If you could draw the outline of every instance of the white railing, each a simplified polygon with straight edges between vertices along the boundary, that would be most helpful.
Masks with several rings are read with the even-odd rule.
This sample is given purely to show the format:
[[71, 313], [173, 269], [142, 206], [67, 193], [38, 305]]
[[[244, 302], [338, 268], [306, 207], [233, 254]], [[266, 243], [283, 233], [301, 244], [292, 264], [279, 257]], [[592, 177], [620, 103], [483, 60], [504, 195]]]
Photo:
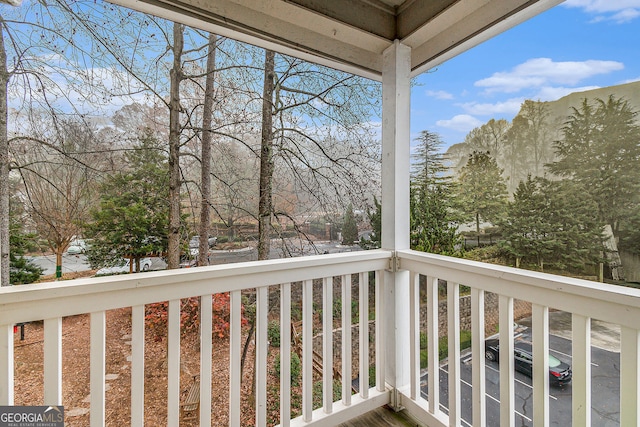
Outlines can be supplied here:
[[[533, 426], [549, 426], [549, 386], [548, 365], [549, 341], [549, 308], [571, 313], [572, 325], [572, 364], [573, 374], [571, 416], [574, 427], [591, 425], [592, 396], [591, 367], [591, 319], [598, 320], [621, 326], [619, 426], [640, 426], [638, 410], [639, 403], [640, 353], [640, 290], [588, 281], [428, 254], [408, 250], [398, 252], [401, 269], [410, 270], [411, 318], [410, 344], [412, 356], [410, 386], [405, 390], [401, 390], [401, 404], [415, 416], [430, 426], [455, 426], [466, 425], [461, 423], [459, 295], [460, 283], [471, 289], [471, 309], [473, 417], [471, 424], [476, 427], [486, 426], [485, 360], [484, 356], [485, 318], [484, 300], [486, 291], [497, 294], [499, 299], [499, 341], [500, 426], [511, 426], [515, 425], [513, 335], [514, 299], [528, 301], [532, 304], [533, 384]], [[440, 403], [439, 373], [438, 354], [437, 341], [431, 337], [438, 337], [438, 279], [447, 281], [448, 345], [448, 414], [443, 411]], [[428, 401], [421, 397], [419, 360], [418, 279], [420, 275], [426, 276], [428, 341]]]
[[[256, 291], [256, 425], [267, 425], [267, 332], [270, 285], [280, 289], [281, 335], [281, 425], [334, 425], [389, 402], [389, 394], [381, 383], [369, 389], [369, 272], [379, 277], [379, 272], [388, 267], [390, 252], [379, 250], [217, 266], [19, 286], [0, 289], [0, 405], [14, 405], [14, 362], [13, 325], [17, 323], [44, 320], [44, 405], [65, 405], [62, 397], [62, 319], [66, 316], [90, 313], [90, 422], [92, 426], [104, 426], [106, 421], [105, 395], [106, 311], [131, 306], [132, 353], [131, 358], [131, 425], [144, 426], [145, 334], [145, 305], [168, 300], [167, 357], [167, 425], [178, 426], [180, 419], [180, 299], [201, 296], [200, 425], [211, 425], [212, 320], [212, 294], [230, 292], [230, 315], [229, 420], [214, 422], [239, 426], [241, 416], [241, 292], [248, 290]], [[333, 277], [342, 279], [342, 331], [351, 331], [351, 275], [356, 275], [361, 283], [358, 302], [360, 330], [359, 394], [351, 395], [351, 341], [349, 332], [342, 341], [343, 372], [342, 401], [333, 402]], [[290, 421], [290, 403], [291, 387], [289, 379], [291, 324], [291, 283], [302, 284], [303, 345], [302, 364], [302, 415]], [[323, 326], [323, 402], [321, 408], [313, 409], [313, 300], [314, 282], [322, 282]], [[376, 348], [376, 358], [384, 352]], [[228, 391], [214, 390], [220, 394]]]
[[[398, 251], [399, 269], [409, 271], [410, 282], [395, 285], [410, 287], [409, 300], [399, 305], [408, 308], [409, 323], [410, 381], [394, 395], [384, 381], [385, 343], [399, 344], [376, 324], [375, 341], [376, 387], [368, 388], [369, 378], [369, 275], [375, 272], [375, 319], [384, 319], [386, 302], [380, 301], [383, 271], [389, 269], [392, 252], [380, 250], [258, 262], [20, 286], [0, 289], [0, 405], [14, 404], [13, 324], [44, 319], [44, 405], [62, 405], [62, 317], [90, 313], [90, 418], [92, 427], [106, 425], [105, 393], [106, 310], [132, 307], [131, 405], [131, 425], [144, 426], [145, 330], [145, 304], [169, 300], [168, 330], [167, 425], [179, 425], [180, 385], [180, 299], [201, 296], [200, 425], [212, 425], [211, 414], [212, 331], [211, 316], [212, 294], [231, 292], [229, 388], [214, 392], [229, 394], [228, 425], [240, 425], [241, 412], [240, 364], [241, 354], [241, 292], [255, 289], [257, 303], [256, 352], [256, 425], [266, 425], [269, 286], [280, 289], [281, 378], [280, 425], [335, 425], [393, 401], [429, 426], [462, 426], [459, 285], [470, 287], [471, 297], [473, 427], [486, 425], [485, 361], [484, 356], [485, 322], [485, 293], [496, 293], [499, 299], [500, 377], [500, 426], [514, 426], [514, 405], [513, 316], [514, 298], [532, 303], [532, 335], [534, 358], [533, 399], [533, 426], [549, 425], [549, 392], [548, 365], [550, 308], [571, 313], [573, 326], [572, 351], [573, 384], [572, 413], [573, 426], [591, 425], [591, 317], [621, 326], [620, 385], [620, 426], [638, 425], [640, 322], [640, 294], [638, 290], [411, 251]], [[351, 331], [351, 277], [359, 281], [359, 372], [351, 372], [351, 333], [342, 334], [342, 400], [333, 402], [333, 316], [322, 316], [322, 407], [313, 409], [313, 293], [321, 281], [323, 314], [333, 313], [333, 278], [342, 280], [342, 331]], [[300, 416], [291, 420], [290, 360], [292, 284], [302, 287], [302, 407]], [[447, 282], [448, 378], [448, 401], [441, 402], [438, 344], [438, 279]], [[427, 333], [427, 398], [420, 382], [420, 332]], [[420, 276], [426, 278], [427, 331], [420, 330]], [[351, 392], [351, 378], [359, 376], [359, 393]]]

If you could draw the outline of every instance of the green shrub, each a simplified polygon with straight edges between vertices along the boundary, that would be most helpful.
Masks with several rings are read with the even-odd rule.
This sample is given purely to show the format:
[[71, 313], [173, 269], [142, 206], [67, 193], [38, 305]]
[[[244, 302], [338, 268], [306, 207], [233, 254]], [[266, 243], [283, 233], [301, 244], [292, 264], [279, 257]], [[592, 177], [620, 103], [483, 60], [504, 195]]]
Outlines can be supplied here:
[[[427, 339], [427, 335], [421, 332], [420, 339], [420, 365], [421, 369], [426, 368], [428, 360]], [[467, 330], [460, 330], [460, 351], [471, 347], [471, 332]], [[444, 336], [439, 339], [438, 348], [439, 360], [441, 360], [448, 356], [448, 336]]]
[[[291, 386], [296, 387], [300, 385], [301, 377], [301, 362], [296, 352], [292, 352], [291, 355], [290, 367], [291, 371]], [[281, 367], [280, 354], [278, 353], [275, 360], [275, 368], [278, 379], [280, 379]]]
[[275, 347], [280, 347], [280, 326], [278, 322], [276, 321], [271, 321], [268, 325], [268, 329], [267, 331], [268, 337], [269, 344]]

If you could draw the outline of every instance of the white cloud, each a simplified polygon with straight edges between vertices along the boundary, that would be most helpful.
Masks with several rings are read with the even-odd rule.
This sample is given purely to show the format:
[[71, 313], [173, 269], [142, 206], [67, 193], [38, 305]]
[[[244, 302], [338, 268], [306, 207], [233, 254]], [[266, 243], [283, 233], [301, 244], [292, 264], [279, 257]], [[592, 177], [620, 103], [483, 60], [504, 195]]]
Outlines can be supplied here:
[[537, 101], [554, 101], [572, 93], [578, 92], [582, 92], [590, 90], [599, 89], [599, 86], [585, 86], [583, 87], [544, 87], [539, 90], [536, 96], [531, 98]]
[[428, 97], [432, 97], [441, 100], [450, 100], [454, 98], [453, 95], [445, 91], [434, 91], [428, 90], [425, 92]]
[[472, 102], [459, 105], [468, 113], [475, 115], [489, 116], [499, 114], [516, 114], [520, 109], [521, 105], [524, 101], [524, 98], [514, 98], [495, 103], [482, 103]]
[[510, 71], [494, 73], [491, 77], [475, 82], [475, 86], [487, 88], [487, 92], [492, 93], [497, 92], [512, 93], [527, 89], [546, 86], [554, 84], [567, 85], [574, 85], [585, 79], [596, 75], [609, 73], [615, 71], [621, 70], [625, 67], [621, 62], [596, 60], [555, 62], [549, 58], [534, 58], [516, 66]]
[[613, 21], [617, 23], [623, 23], [631, 21], [640, 16], [640, 0], [567, 0], [562, 4], [566, 7], [581, 8], [587, 13], [597, 15], [594, 21]]
[[601, 13], [610, 12], [614, 12], [627, 9], [636, 9], [640, 8], [640, 0], [570, 0], [566, 0], [563, 4], [564, 6], [571, 7], [582, 8], [589, 12]]
[[640, 81], [640, 75], [639, 77], [628, 79], [620, 83], [622, 84], [631, 83]]
[[471, 115], [457, 115], [452, 118], [448, 120], [440, 120], [436, 122], [436, 125], [445, 128], [461, 132], [468, 132], [484, 123], [479, 120]]
[[629, 22], [635, 19], [640, 16], [640, 9], [626, 9], [611, 16], [611, 20], [617, 23], [624, 23]]

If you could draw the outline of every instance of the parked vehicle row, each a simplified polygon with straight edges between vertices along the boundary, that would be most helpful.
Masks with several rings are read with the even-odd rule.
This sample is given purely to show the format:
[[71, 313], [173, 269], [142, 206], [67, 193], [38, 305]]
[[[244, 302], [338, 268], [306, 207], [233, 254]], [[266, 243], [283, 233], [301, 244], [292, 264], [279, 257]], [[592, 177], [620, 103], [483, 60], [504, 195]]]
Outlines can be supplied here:
[[[108, 275], [121, 274], [126, 274], [131, 271], [129, 259], [122, 259], [122, 264], [115, 266], [109, 267], [105, 267], [100, 269], [96, 272], [96, 276]], [[149, 271], [151, 268], [153, 263], [151, 259], [147, 257], [140, 259], [140, 267], [141, 271]], [[135, 262], [133, 266], [133, 271], [136, 272], [136, 267]]]
[[[189, 242], [189, 252], [191, 256], [197, 256], [199, 251], [200, 237], [201, 236], [196, 235], [191, 238]], [[217, 241], [217, 237], [212, 236], [208, 236], [208, 247], [210, 248], [216, 245]]]

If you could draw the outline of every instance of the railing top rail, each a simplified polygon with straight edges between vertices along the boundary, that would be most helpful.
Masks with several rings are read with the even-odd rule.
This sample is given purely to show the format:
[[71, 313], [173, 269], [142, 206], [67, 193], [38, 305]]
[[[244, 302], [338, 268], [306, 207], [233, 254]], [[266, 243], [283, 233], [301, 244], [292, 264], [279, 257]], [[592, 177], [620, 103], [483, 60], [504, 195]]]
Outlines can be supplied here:
[[450, 257], [409, 250], [397, 251], [401, 268], [446, 280], [554, 308], [636, 328], [640, 322], [640, 289], [633, 288], [550, 274]]
[[373, 250], [272, 260], [246, 262], [188, 269], [172, 270], [104, 277], [98, 277], [0, 288], [0, 325], [65, 316], [182, 298], [267, 286], [331, 276], [356, 273], [386, 268], [391, 252], [384, 250]]

